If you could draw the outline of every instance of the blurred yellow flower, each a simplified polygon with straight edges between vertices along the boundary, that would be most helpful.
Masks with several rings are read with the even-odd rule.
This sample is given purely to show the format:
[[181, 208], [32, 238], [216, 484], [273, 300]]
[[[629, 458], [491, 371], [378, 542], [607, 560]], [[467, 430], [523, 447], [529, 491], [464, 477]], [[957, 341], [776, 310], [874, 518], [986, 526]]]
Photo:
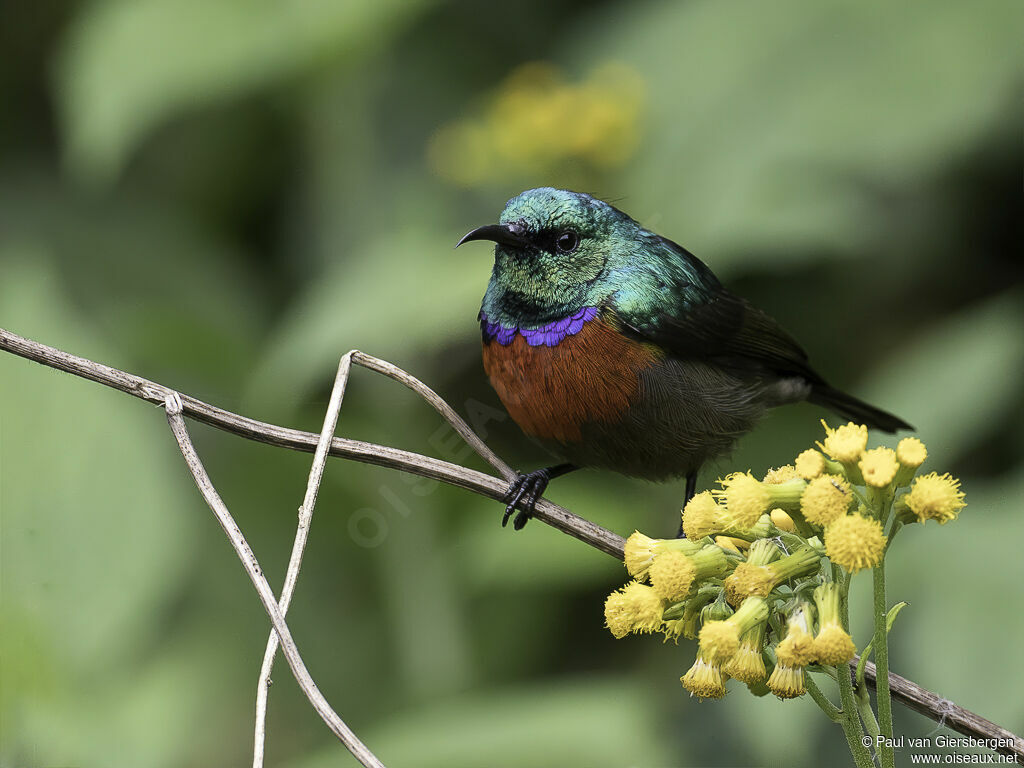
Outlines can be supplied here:
[[487, 181], [548, 174], [567, 161], [583, 162], [598, 170], [622, 166], [637, 148], [639, 133], [638, 124], [645, 98], [645, 82], [635, 70], [614, 61], [599, 66], [582, 82], [570, 82], [557, 67], [544, 61], [525, 64], [513, 71], [498, 88], [489, 105], [476, 117], [459, 119], [442, 126], [429, 141], [428, 158], [431, 166], [442, 178], [467, 187]]

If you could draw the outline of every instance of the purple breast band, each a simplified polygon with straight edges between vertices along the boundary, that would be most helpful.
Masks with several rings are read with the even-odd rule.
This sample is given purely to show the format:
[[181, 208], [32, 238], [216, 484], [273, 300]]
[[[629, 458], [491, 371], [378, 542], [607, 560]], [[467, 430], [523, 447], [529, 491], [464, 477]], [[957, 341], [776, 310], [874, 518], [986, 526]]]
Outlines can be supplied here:
[[485, 341], [496, 340], [503, 346], [511, 344], [517, 334], [524, 337], [528, 345], [554, 347], [567, 337], [580, 333], [585, 323], [597, 317], [598, 311], [597, 307], [585, 307], [573, 315], [547, 324], [539, 328], [531, 329], [504, 326], [499, 323], [492, 322], [481, 312], [480, 319]]

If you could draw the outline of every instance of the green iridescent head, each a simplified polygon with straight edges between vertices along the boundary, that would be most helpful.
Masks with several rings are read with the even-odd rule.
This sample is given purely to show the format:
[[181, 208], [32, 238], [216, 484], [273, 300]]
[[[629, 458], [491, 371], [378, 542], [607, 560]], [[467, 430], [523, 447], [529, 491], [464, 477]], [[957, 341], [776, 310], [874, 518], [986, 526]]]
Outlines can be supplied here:
[[538, 188], [523, 192], [508, 202], [497, 224], [483, 226], [467, 234], [459, 243], [485, 239], [495, 242], [493, 271], [481, 308], [487, 319], [507, 327], [538, 328], [554, 320], [570, 317], [585, 307], [610, 307], [625, 316], [656, 316], [666, 310], [666, 303], [676, 307], [698, 301], [719, 283], [709, 269], [685, 249], [641, 227], [636, 221], [609, 204], [585, 194], [551, 188]]
[[525, 191], [508, 202], [497, 224], [481, 227], [467, 234], [459, 244], [472, 240], [490, 240], [496, 242], [494, 267], [483, 310], [493, 319], [526, 324], [538, 324], [563, 317], [586, 306], [595, 306], [615, 288], [601, 279], [629, 259], [643, 230], [634, 220], [606, 203], [585, 194], [550, 188], [539, 188]]

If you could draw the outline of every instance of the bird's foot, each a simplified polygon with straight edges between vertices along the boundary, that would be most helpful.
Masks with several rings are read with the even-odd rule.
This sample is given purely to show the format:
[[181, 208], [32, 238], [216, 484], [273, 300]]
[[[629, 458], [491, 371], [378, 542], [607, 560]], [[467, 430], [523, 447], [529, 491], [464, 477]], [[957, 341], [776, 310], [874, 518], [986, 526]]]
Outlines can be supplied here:
[[506, 526], [509, 519], [520, 503], [521, 507], [513, 521], [513, 530], [521, 530], [533, 515], [536, 503], [542, 496], [552, 476], [549, 468], [543, 468], [527, 474], [520, 474], [510, 484], [502, 499], [506, 504], [505, 512], [502, 519], [502, 527]]

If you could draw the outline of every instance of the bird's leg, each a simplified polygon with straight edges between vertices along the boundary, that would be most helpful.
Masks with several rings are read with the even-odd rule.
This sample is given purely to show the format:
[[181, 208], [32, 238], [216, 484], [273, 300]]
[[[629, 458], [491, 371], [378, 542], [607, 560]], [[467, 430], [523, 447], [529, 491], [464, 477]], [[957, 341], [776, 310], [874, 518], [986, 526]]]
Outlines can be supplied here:
[[683, 508], [692, 499], [696, 492], [697, 470], [687, 475], [686, 480], [685, 496], [683, 503]]
[[575, 465], [567, 463], [540, 469], [527, 474], [519, 474], [516, 479], [512, 481], [502, 499], [507, 504], [502, 521], [502, 527], [506, 526], [509, 518], [518, 505], [522, 505], [513, 522], [513, 526], [516, 531], [522, 529], [533, 514], [536, 502], [541, 498], [550, 480], [578, 469]]
[[[684, 510], [686, 505], [695, 494], [697, 477], [697, 470], [687, 475], [685, 495], [682, 507]], [[676, 538], [685, 538], [685, 534], [683, 528], [682, 521], [680, 521], [680, 525], [677, 533]]]

